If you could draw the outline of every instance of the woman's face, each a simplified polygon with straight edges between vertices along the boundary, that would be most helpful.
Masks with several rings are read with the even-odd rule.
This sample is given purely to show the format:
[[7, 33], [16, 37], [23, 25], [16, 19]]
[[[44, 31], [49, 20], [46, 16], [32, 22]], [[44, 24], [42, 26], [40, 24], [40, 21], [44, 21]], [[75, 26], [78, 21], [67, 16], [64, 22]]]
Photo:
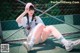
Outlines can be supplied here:
[[29, 16], [33, 16], [33, 15], [35, 11], [33, 10], [29, 10], [28, 12]]

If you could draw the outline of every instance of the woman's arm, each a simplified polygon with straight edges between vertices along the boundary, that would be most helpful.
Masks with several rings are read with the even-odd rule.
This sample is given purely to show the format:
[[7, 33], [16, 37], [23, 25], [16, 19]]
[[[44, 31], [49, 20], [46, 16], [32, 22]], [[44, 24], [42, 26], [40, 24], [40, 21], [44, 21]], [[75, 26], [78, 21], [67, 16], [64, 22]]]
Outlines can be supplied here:
[[17, 17], [16, 21], [17, 23], [21, 23], [21, 20], [26, 13], [26, 11], [25, 11]]
[[17, 23], [21, 23], [21, 20], [26, 13], [28, 13], [29, 9], [29, 4], [26, 4], [25, 9], [22, 14], [19, 15], [16, 20]]

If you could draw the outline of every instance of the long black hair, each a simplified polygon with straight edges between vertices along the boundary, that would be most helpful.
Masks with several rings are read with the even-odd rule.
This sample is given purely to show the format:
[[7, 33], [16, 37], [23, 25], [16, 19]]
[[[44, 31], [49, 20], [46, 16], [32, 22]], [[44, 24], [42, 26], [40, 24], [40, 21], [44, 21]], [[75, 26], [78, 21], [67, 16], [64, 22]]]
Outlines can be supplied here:
[[[26, 16], [28, 21], [27, 20], [28, 27], [28, 31], [30, 29], [29, 18], [29, 14], [27, 12]], [[34, 11], [33, 17], [32, 15], [32, 20], [31, 21], [35, 20], [35, 22], [36, 22], [35, 13]], [[29, 8], [29, 10], [33, 10], [36, 11], [35, 10], [34, 6], [31, 5]], [[35, 23], [35, 24], [36, 24], [36, 23]]]
[[[29, 10], [33, 10], [36, 11], [35, 10], [34, 6], [31, 5], [29, 8]], [[32, 21], [31, 19], [32, 22], [35, 18], [35, 12], [34, 13], [32, 17]], [[29, 17], [28, 12], [26, 15], [29, 20]]]

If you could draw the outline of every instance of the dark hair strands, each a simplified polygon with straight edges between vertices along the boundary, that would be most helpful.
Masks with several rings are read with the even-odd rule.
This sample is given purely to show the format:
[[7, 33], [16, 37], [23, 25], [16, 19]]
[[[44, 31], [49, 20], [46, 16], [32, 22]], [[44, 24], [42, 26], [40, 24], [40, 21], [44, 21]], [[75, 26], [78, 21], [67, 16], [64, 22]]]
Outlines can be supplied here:
[[[31, 26], [30, 28], [29, 19], [29, 17], [28, 12], [25, 16], [27, 17], [28, 21], [27, 20], [28, 28], [26, 29], [30, 30]], [[32, 17], [32, 20], [31, 21], [35, 20], [35, 25], [36, 23], [35, 12], [34, 13]], [[34, 5], [33, 7], [32, 4], [29, 8], [29, 10], [34, 10], [35, 11]]]

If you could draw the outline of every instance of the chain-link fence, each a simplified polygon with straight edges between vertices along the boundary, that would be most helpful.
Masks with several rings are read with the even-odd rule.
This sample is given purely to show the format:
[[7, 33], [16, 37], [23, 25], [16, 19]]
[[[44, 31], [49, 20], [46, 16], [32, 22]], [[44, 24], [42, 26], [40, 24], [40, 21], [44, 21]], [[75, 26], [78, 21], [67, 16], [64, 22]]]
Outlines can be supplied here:
[[[79, 12], [80, 9], [79, 4], [66, 4], [60, 3], [56, 5], [54, 4], [56, 3], [50, 3], [50, 0], [49, 3], [46, 4], [45, 2], [45, 4], [41, 3], [42, 4], [38, 3], [40, 4], [34, 2], [35, 4], [36, 9], [39, 9], [37, 10], [36, 11], [36, 15], [42, 15], [40, 16], [46, 26], [51, 25], [55, 26], [62, 34], [67, 34], [74, 33], [72, 34], [79, 32], [80, 34], [80, 22], [79, 24], [80, 18], [80, 10]], [[1, 8], [5, 11], [0, 11], [3, 13], [0, 13], [2, 15], [0, 15], [2, 31], [3, 35], [3, 39], [6, 39], [7, 37], [7, 40], [11, 40], [24, 38], [27, 36], [25, 35], [23, 30], [25, 30], [23, 28], [19, 28], [15, 20], [19, 14], [21, 14], [24, 10], [24, 5], [22, 3], [14, 1], [15, 2], [9, 3], [6, 1], [6, 3], [4, 2], [2, 3], [2, 7], [3, 5], [6, 6]], [[6, 12], [6, 9], [10, 9], [8, 10]], [[45, 12], [44, 14], [42, 13]], [[7, 20], [9, 21], [4, 21]], [[10, 0], [9, 2], [11, 2]], [[4, 18], [6, 19], [3, 19]]]
[[[24, 10], [25, 5], [24, 5], [16, 0], [17, 1], [13, 0], [14, 1], [10, 0], [1, 1], [3, 0], [1, 0], [0, 5], [0, 19], [1, 21], [8, 20], [14, 20], [18, 17], [17, 16], [21, 14]], [[55, 7], [51, 9], [46, 13], [48, 13], [53, 16], [54, 14], [54, 16], [59, 15], [67, 15], [72, 14], [70, 15], [75, 14], [80, 14], [80, 6], [79, 8], [80, 3], [76, 3], [75, 5], [75, 3], [69, 4], [70, 3], [69, 2], [74, 2], [71, 0], [70, 1], [66, 1], [67, 3], [60, 3], [60, 4], [55, 6]], [[60, 0], [55, 0], [57, 1], [53, 0], [44, 0], [42, 1], [38, 0], [40, 1], [35, 0], [37, 1], [34, 1], [30, 0], [32, 1], [28, 0], [20, 0], [26, 3], [28, 2], [32, 2], [35, 6], [36, 8], [41, 10], [44, 11], [52, 6], [57, 2], [60, 2]], [[41, 14], [41, 12], [37, 11], [36, 14], [37, 15]], [[41, 17], [45, 16], [43, 17], [49, 17], [45, 14]], [[45, 1], [46, 1], [46, 2], [45, 3]], [[76, 1], [75, 0], [75, 2], [76, 2]], [[79, 1], [78, 0], [78, 2], [79, 2]], [[3, 20], [3, 18], [4, 18], [4, 19]], [[64, 0], [64, 1], [65, 1], [65, 0]]]
[[[80, 26], [79, 21], [78, 23], [79, 17], [80, 15], [62, 15], [64, 16], [59, 15], [61, 16], [56, 16], [54, 17], [64, 21], [64, 23], [59, 21], [60, 20], [57, 20], [52, 17], [45, 17], [47, 18], [43, 17], [42, 19], [44, 23], [46, 26], [51, 25], [55, 26], [62, 34], [67, 34], [72, 33], [73, 34], [79, 32], [80, 32]], [[24, 33], [24, 29], [23, 28], [19, 28], [15, 20], [11, 20], [9, 21], [5, 21], [1, 22], [2, 29], [3, 31], [2, 30], [3, 34], [3, 39], [12, 40], [14, 40], [17, 39], [15, 40], [25, 38], [26, 36]], [[76, 19], [76, 23], [75, 21]], [[75, 18], [75, 16], [76, 16], [76, 17]]]

